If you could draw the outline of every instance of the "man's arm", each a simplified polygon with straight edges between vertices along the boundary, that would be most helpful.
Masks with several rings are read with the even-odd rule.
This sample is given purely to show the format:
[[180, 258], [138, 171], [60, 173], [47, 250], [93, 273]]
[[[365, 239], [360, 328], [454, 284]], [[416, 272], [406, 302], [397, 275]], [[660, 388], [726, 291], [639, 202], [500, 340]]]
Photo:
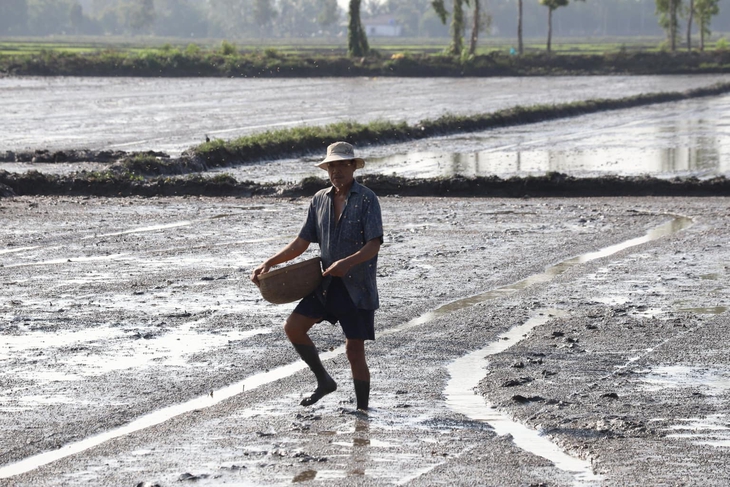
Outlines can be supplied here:
[[260, 274], [268, 272], [270, 268], [293, 259], [304, 253], [308, 249], [310, 242], [300, 237], [297, 237], [276, 254], [265, 261], [253, 271], [250, 279], [258, 286], [259, 284], [258, 277]]
[[349, 272], [352, 267], [367, 261], [373, 258], [378, 254], [381, 244], [381, 238], [377, 237], [368, 241], [362, 248], [353, 254], [343, 259], [336, 261], [324, 271], [323, 276], [343, 277]]

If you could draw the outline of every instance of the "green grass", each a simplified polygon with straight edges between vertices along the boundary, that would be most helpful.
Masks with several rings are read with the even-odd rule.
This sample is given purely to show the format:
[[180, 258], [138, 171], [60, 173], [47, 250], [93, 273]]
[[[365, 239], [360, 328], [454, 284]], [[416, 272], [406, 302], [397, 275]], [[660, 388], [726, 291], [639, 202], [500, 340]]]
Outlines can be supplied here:
[[[24, 54], [37, 54], [43, 50], [71, 53], [100, 51], [109, 49], [125, 53], [135, 53], [150, 49], [160, 49], [165, 45], [184, 50], [186, 46], [192, 43], [200, 46], [202, 52], [213, 52], [220, 49], [222, 40], [216, 39], [193, 40], [176, 38], [160, 38], [142, 37], [138, 38], [65, 36], [39, 40], [32, 38], [8, 38], [0, 41], [0, 53], [5, 55]], [[599, 54], [623, 49], [633, 51], [639, 50], [650, 51], [657, 51], [664, 39], [660, 37], [638, 37], [589, 39], [575, 38], [553, 38], [553, 52], [557, 54]], [[347, 51], [343, 39], [243, 39], [230, 41], [240, 52], [256, 52], [271, 47], [284, 54], [343, 55]], [[370, 43], [373, 48], [387, 55], [399, 52], [407, 52], [415, 54], [432, 54], [442, 52], [449, 43], [447, 38], [371, 38]], [[508, 38], [482, 37], [479, 42], [478, 54], [484, 54], [494, 51], [508, 51], [512, 47], [516, 47], [516, 39]], [[529, 52], [544, 52], [546, 40], [539, 38], [526, 38], [525, 49]], [[713, 49], [715, 41], [722, 36], [715, 35], [708, 45], [708, 49]]]
[[711, 51], [702, 55], [694, 54], [690, 56], [682, 49], [675, 54], [657, 53], [661, 48], [658, 39], [627, 39], [605, 38], [593, 40], [571, 39], [567, 42], [556, 41], [552, 56], [546, 55], [542, 41], [531, 39], [525, 47], [526, 56], [511, 56], [512, 39], [486, 39], [475, 56], [452, 57], [444, 55], [444, 39], [378, 39], [373, 42], [373, 54], [365, 58], [348, 58], [341, 44], [326, 44], [324, 40], [308, 41], [300, 46], [293, 45], [290, 40], [229, 42], [217, 41], [213, 44], [157, 39], [110, 40], [64, 38], [63, 42], [33, 41], [26, 39], [0, 41], [0, 73], [8, 75], [75, 76], [166, 76], [269, 77], [276, 76], [305, 77], [338, 76], [501, 76], [607, 74], [693, 74], [726, 72], [730, 49], [717, 56]]

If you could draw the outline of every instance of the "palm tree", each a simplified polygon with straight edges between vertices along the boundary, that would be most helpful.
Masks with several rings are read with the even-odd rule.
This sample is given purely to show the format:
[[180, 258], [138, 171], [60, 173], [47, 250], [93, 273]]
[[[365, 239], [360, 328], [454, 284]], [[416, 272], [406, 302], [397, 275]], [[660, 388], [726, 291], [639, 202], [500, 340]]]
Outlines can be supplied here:
[[470, 40], [469, 55], [475, 55], [478, 39], [478, 35], [483, 26], [480, 9], [480, 0], [472, 0], [474, 4], [473, 18], [471, 36]]
[[[451, 34], [451, 43], [448, 50], [449, 54], [458, 56], [462, 53], [463, 47], [464, 16], [463, 7], [464, 3], [468, 5], [470, 0], [454, 0], [454, 8], [450, 30]], [[432, 0], [432, 6], [443, 23], [446, 24], [446, 20], [449, 14], [445, 7], [444, 0]]]
[[687, 25], [687, 50], [690, 51], [692, 50], [691, 39], [691, 34], [694, 12], [694, 0], [689, 0], [688, 15], [689, 15]]
[[369, 47], [366, 34], [363, 28], [360, 18], [360, 10], [361, 0], [350, 0], [349, 7], [348, 41], [348, 52], [350, 56], [357, 57], [361, 57], [367, 55], [369, 51]]
[[521, 56], [524, 52], [523, 37], [523, 0], [518, 0], [518, 51]]

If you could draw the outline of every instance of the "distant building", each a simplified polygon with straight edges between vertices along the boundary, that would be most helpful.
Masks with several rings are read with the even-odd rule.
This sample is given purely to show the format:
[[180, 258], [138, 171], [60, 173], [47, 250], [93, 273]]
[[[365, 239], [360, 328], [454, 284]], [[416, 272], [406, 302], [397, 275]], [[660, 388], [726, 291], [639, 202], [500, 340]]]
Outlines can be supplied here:
[[383, 15], [361, 20], [364, 26], [365, 32], [368, 37], [375, 37], [379, 36], [388, 37], [397, 37], [402, 35], [402, 27], [396, 18], [387, 15]]

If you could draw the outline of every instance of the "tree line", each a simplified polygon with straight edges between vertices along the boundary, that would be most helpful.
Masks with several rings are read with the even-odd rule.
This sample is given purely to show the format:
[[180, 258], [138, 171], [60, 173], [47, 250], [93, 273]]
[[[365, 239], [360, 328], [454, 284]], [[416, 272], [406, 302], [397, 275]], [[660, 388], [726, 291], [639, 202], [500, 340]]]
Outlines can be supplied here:
[[684, 43], [688, 48], [696, 47], [702, 50], [714, 24], [716, 29], [730, 31], [730, 13], [720, 9], [720, 0], [436, 0], [350, 0], [345, 10], [334, 0], [1, 0], [0, 5], [0, 35], [28, 36], [67, 35], [114, 35], [123, 36], [144, 35], [189, 38], [269, 38], [344, 37], [352, 55], [363, 56], [370, 50], [364, 26], [367, 18], [386, 15], [399, 23], [406, 37], [450, 37], [448, 51], [453, 54], [474, 53], [480, 35], [514, 38], [516, 54], [524, 51], [524, 38], [545, 37], [547, 51], [552, 50], [552, 36], [630, 36], [667, 34], [667, 49], [676, 50]]

